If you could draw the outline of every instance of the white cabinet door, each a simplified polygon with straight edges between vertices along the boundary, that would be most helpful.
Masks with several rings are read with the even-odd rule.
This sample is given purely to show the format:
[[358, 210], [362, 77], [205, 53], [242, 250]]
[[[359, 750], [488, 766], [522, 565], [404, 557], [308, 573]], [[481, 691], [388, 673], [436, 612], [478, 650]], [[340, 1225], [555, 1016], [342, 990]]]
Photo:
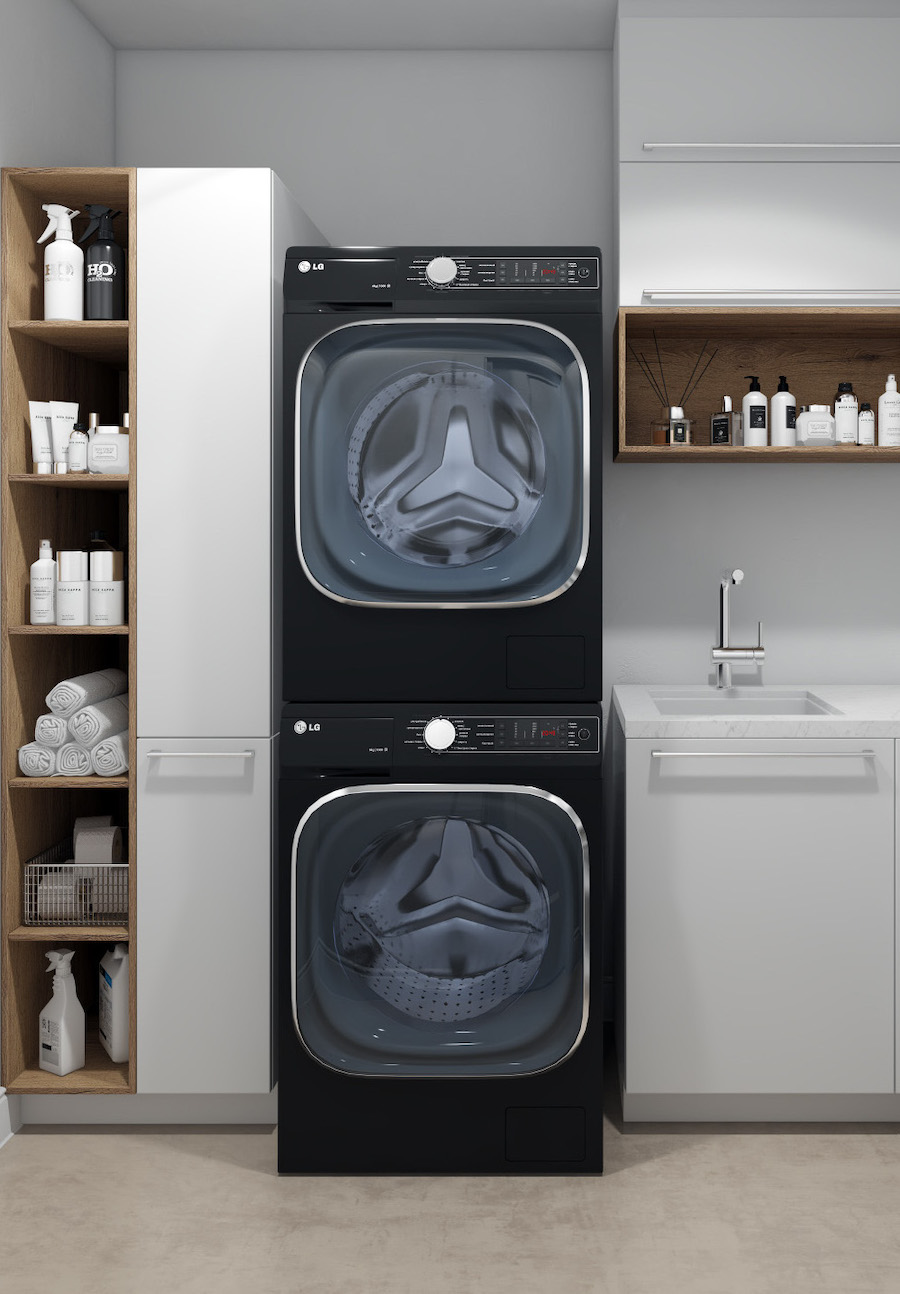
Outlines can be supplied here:
[[[749, 157], [798, 160], [821, 156], [823, 149], [747, 149], [736, 146], [751, 144], [828, 144], [897, 143], [900, 120], [900, 80], [897, 75], [897, 50], [900, 45], [900, 18], [848, 16], [837, 18], [801, 18], [782, 16], [620, 17], [618, 30], [620, 159], [624, 161], [669, 161], [702, 155], [707, 161]], [[844, 148], [824, 150], [830, 158], [856, 160], [872, 156], [872, 150]], [[645, 148], [656, 143], [681, 145], [723, 143], [725, 149]], [[877, 155], [896, 160], [900, 150], [883, 149]]]
[[[900, 271], [897, 264], [897, 212], [900, 207], [900, 166], [882, 165], [727, 163], [712, 166], [699, 162], [658, 166], [622, 165], [619, 174], [620, 214], [620, 305], [691, 303], [691, 298], [643, 297], [642, 293], [710, 290], [736, 294], [750, 290], [814, 292], [819, 295], [795, 297], [795, 304], [842, 304], [842, 293], [870, 293], [856, 303], [896, 305], [900, 297]], [[693, 304], [718, 304], [717, 300], [698, 298]], [[755, 303], [768, 304], [765, 295]], [[736, 295], [734, 304], [746, 303]]]
[[894, 1091], [894, 745], [893, 741], [627, 740], [626, 745], [625, 1016], [625, 1087], [627, 1093], [885, 1093]]
[[137, 1046], [138, 1091], [144, 1093], [264, 1093], [272, 1087], [271, 862], [272, 818], [271, 771], [274, 739], [233, 741], [143, 739], [138, 741], [137, 802], [138, 841]]
[[272, 173], [266, 169], [139, 169], [137, 185], [140, 247], [137, 292], [137, 371], [139, 415], [138, 530], [141, 537], [137, 575], [139, 650], [137, 717], [139, 735], [271, 735], [272, 653], [272, 438], [273, 328]]

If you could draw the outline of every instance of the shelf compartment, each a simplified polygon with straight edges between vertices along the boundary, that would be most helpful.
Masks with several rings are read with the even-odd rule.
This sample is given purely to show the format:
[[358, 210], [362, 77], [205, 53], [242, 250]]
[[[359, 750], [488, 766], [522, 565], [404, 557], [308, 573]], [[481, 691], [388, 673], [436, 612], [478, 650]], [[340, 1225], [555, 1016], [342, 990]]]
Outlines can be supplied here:
[[29, 486], [33, 485], [46, 489], [61, 489], [127, 491], [131, 478], [126, 474], [78, 474], [58, 476], [27, 473], [14, 473], [6, 477], [11, 486]]
[[[11, 1094], [71, 1094], [110, 1095], [127, 1094], [135, 1090], [129, 1079], [129, 1064], [112, 1061], [99, 1041], [96, 1022], [88, 1020], [85, 1053], [86, 1064], [83, 1068], [61, 1077], [42, 1070], [36, 1062], [23, 1066], [17, 1076], [8, 1080], [5, 1085]], [[38, 1017], [35, 1021], [35, 1035], [38, 1028]], [[48, 989], [46, 1000], [51, 996]], [[42, 1009], [43, 1003], [38, 1008], [38, 1013]]]
[[20, 942], [44, 942], [63, 943], [67, 940], [74, 942], [128, 943], [130, 937], [128, 928], [124, 926], [62, 926], [58, 927], [42, 926], [27, 926], [21, 925], [9, 931], [8, 940]]
[[[619, 310], [617, 328], [617, 460], [650, 462], [793, 461], [847, 463], [900, 461], [900, 450], [880, 447], [788, 448], [710, 446], [709, 437], [710, 417], [721, 408], [721, 396], [729, 394], [737, 410], [748, 387], [745, 374], [759, 374], [763, 391], [770, 397], [777, 387], [780, 374], [784, 373], [798, 406], [833, 402], [839, 380], [851, 381], [860, 402], [868, 401], [875, 410], [888, 373], [897, 371], [900, 360], [900, 309], [887, 307], [624, 307]], [[660, 415], [660, 403], [631, 351], [645, 356], [656, 379], [659, 375], [655, 349], [658, 343], [671, 403], [678, 402], [705, 341], [707, 355], [718, 350], [684, 413], [693, 421], [691, 446], [652, 446], [650, 423]]]
[[75, 355], [101, 363], [123, 368], [128, 364], [129, 321], [67, 321], [11, 320], [8, 325], [10, 332]]
[[35, 625], [23, 624], [8, 626], [8, 633], [12, 635], [34, 636], [45, 635], [55, 636], [76, 635], [127, 635], [129, 631], [128, 625], [118, 626], [77, 626]]
[[105, 778], [93, 774], [82, 777], [55, 776], [46, 778], [17, 776], [9, 778], [7, 784], [11, 790], [74, 789], [84, 788], [99, 789], [127, 789], [131, 784], [128, 776]]

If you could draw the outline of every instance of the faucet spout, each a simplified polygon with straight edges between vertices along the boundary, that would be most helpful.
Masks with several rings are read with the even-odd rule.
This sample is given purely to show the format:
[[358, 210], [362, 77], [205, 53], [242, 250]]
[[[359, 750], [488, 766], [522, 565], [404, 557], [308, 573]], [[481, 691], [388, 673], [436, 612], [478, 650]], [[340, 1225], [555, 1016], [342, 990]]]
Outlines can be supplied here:
[[760, 624], [758, 643], [755, 647], [732, 647], [730, 639], [730, 591], [733, 586], [737, 586], [744, 580], [744, 572], [740, 569], [734, 569], [728, 579], [722, 580], [720, 586], [719, 629], [719, 644], [712, 649], [712, 658], [717, 668], [717, 689], [729, 689], [732, 685], [732, 670], [731, 663], [734, 659], [761, 661], [765, 659], [765, 652], [762, 644]]

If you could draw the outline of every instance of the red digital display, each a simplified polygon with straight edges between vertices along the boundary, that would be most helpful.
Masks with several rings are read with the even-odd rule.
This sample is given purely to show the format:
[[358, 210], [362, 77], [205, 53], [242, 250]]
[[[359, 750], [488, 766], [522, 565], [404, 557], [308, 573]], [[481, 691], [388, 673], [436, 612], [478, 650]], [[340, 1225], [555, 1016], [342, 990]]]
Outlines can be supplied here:
[[543, 737], [556, 736], [556, 730], [541, 730], [541, 736]]

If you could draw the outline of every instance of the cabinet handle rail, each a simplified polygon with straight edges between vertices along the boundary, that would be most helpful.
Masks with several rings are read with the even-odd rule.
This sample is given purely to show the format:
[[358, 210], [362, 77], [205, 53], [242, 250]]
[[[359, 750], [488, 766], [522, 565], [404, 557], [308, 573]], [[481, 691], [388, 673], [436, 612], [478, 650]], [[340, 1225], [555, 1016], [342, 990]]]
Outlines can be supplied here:
[[253, 750], [233, 751], [175, 751], [151, 750], [146, 753], [148, 758], [227, 758], [250, 759], [256, 754]]
[[865, 749], [854, 751], [746, 751], [672, 751], [651, 750], [651, 757], [656, 759], [677, 758], [825, 758], [852, 758], [875, 759], [876, 751]]
[[688, 142], [667, 141], [663, 142], [642, 142], [642, 151], [652, 151], [658, 149], [673, 149], [770, 150], [826, 149], [900, 149], [900, 143], [888, 141], [883, 142], [859, 141], [831, 142], [820, 141], [788, 142]]

